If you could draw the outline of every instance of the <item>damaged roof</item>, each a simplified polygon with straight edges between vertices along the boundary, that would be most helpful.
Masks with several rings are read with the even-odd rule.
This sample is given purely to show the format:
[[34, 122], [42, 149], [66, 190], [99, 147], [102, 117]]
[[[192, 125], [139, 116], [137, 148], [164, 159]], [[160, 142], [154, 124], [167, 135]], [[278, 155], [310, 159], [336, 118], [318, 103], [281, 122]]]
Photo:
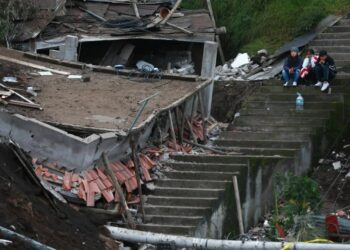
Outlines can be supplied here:
[[104, 73], [94, 72], [85, 72], [80, 69], [71, 68], [27, 58], [22, 52], [0, 48], [0, 56], [17, 59], [25, 62], [65, 71], [73, 75], [89, 74], [90, 81], [86, 82], [74, 79], [70, 79], [65, 75], [54, 74], [47, 76], [38, 76], [38, 70], [2, 61], [0, 60], [1, 73], [0, 75], [1, 79], [6, 76], [13, 76], [17, 77], [18, 81], [15, 85], [7, 84], [9, 86], [14, 87], [19, 90], [26, 96], [30, 97], [30, 94], [25, 92], [28, 86], [32, 86], [40, 90], [36, 97], [31, 97], [34, 101], [42, 106], [43, 110], [7, 105], [6, 109], [12, 113], [16, 113], [48, 123], [56, 125], [67, 125], [75, 127], [97, 129], [101, 131], [114, 131], [127, 130], [135, 118], [139, 106], [138, 102], [156, 93], [160, 93], [150, 100], [136, 125], [140, 124], [156, 111], [165, 108], [189, 94], [198, 90], [198, 87], [205, 81], [190, 81], [152, 78], [148, 80], [142, 77], [131, 77]]
[[[73, 35], [78, 36], [81, 42], [88, 41], [101, 40], [136, 39], [158, 39], [199, 42], [210, 41], [214, 41], [215, 32], [208, 12], [204, 10], [191, 11], [187, 10], [176, 11], [173, 16], [169, 19], [168, 24], [160, 25], [155, 25], [160, 20], [159, 15], [160, 11], [164, 11], [168, 12], [172, 7], [171, 1], [147, 1], [147, 3], [138, 3], [138, 9], [140, 16], [140, 20], [136, 17], [132, 5], [126, 1], [79, 1], [67, 1], [64, 15], [57, 15], [52, 21], [52, 11], [48, 17], [41, 16], [42, 24], [38, 25], [33, 21], [28, 21], [22, 30], [28, 35], [22, 36], [17, 40], [24, 41], [33, 37], [37, 37], [37, 42], [57, 42], [57, 39], [69, 35]], [[40, 29], [41, 31], [39, 36], [37, 30]], [[30, 36], [29, 31], [33, 31]], [[184, 32], [184, 28], [188, 33]]]

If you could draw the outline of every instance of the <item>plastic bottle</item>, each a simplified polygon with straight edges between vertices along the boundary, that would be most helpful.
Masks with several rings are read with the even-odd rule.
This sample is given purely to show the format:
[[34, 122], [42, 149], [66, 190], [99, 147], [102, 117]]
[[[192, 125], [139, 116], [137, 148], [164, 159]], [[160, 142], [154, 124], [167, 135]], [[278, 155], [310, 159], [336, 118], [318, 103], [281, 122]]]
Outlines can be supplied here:
[[297, 111], [304, 110], [304, 99], [300, 93], [298, 92], [297, 91], [296, 105], [296, 109]]

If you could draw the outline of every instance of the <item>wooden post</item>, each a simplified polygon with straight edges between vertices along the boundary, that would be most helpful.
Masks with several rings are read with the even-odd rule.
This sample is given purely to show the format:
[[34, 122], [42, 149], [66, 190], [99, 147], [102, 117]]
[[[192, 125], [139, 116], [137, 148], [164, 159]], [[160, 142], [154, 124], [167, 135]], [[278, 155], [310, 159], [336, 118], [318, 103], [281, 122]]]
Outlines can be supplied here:
[[193, 130], [192, 125], [189, 121], [190, 120], [186, 119], [187, 123], [188, 126], [192, 137], [195, 144], [196, 143], [197, 145], [197, 140], [196, 135], [195, 135]]
[[137, 5], [137, 0], [131, 0], [135, 15], [139, 20], [140, 18], [140, 16]]
[[170, 110], [168, 110], [168, 113], [170, 124], [171, 135], [174, 143], [175, 143], [175, 147], [177, 151], [177, 146], [176, 137], [174, 129], [174, 127], [172, 119], [172, 115]]
[[177, 1], [169, 13], [161, 22], [161, 24], [165, 24], [170, 18], [174, 13], [176, 10], [180, 5], [182, 1], [183, 0], [177, 0]]
[[242, 210], [241, 206], [240, 197], [238, 185], [237, 176], [233, 176], [233, 185], [235, 194], [235, 198], [237, 210], [237, 217], [239, 224], [239, 230], [241, 235], [245, 234], [244, 233], [243, 218], [242, 214]]
[[[215, 38], [218, 43], [218, 47], [219, 51], [220, 59], [223, 65], [226, 62], [222, 47], [220, 38], [218, 34], [217, 35], [216, 33]], [[217, 28], [214, 14], [211, 2], [211, 0], [207, 0], [207, 4], [209, 12], [212, 22], [214, 30]]]
[[110, 177], [113, 183], [115, 189], [120, 198], [120, 200], [121, 204], [125, 211], [127, 217], [128, 227], [135, 229], [136, 227], [134, 220], [128, 208], [128, 206], [122, 189], [110, 166], [110, 165], [107, 154], [104, 152], [103, 151], [102, 156], [103, 163], [106, 169], [107, 173]]
[[175, 121], [177, 129], [177, 133], [178, 137], [177, 136], [180, 145], [181, 144], [182, 144], [181, 136], [180, 133], [181, 133], [180, 128], [180, 121], [179, 123], [180, 117], [179, 110], [178, 106], [176, 107], [175, 108]]
[[207, 144], [207, 124], [204, 106], [203, 100], [200, 91], [198, 94], [198, 98], [201, 111], [201, 115], [202, 121], [204, 140], [203, 139], [204, 144]]
[[142, 193], [141, 180], [141, 173], [140, 169], [139, 160], [137, 156], [137, 144], [134, 135], [130, 135], [130, 145], [132, 152], [132, 159], [134, 164], [136, 175], [138, 187], [138, 192], [140, 199], [140, 203], [141, 213], [144, 220], [145, 217], [145, 213]]
[[186, 119], [185, 114], [186, 106], [187, 102], [186, 101], [183, 105], [182, 110], [182, 114], [180, 128], [180, 140], [181, 144], [183, 143], [184, 135], [185, 119]]
[[195, 110], [196, 101], [197, 95], [195, 95], [193, 96], [192, 107], [190, 119], [191, 124], [193, 121], [194, 114]]

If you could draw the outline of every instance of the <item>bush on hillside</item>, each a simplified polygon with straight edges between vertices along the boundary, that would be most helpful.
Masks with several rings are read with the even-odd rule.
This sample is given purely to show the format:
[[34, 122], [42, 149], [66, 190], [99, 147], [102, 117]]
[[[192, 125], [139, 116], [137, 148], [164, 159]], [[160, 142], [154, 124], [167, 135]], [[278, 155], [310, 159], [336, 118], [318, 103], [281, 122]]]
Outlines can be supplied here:
[[[341, 14], [350, 12], [350, 0], [295, 0], [291, 1], [281, 0], [211, 0], [218, 26], [226, 26], [228, 32], [223, 38], [223, 46], [227, 56], [232, 58], [238, 51], [246, 51], [252, 54], [262, 48], [268, 49], [272, 52], [289, 40], [296, 36], [307, 32], [314, 28], [321, 19], [330, 14]], [[206, 0], [184, 0], [183, 7], [195, 9], [200, 8], [206, 8]]]

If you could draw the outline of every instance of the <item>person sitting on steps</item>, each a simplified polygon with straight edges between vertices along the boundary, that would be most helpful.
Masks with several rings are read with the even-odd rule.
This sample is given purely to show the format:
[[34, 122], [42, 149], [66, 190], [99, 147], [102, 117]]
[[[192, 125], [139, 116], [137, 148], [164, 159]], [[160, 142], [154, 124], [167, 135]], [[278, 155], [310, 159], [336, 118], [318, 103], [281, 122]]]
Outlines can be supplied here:
[[302, 60], [298, 54], [299, 52], [298, 48], [294, 47], [290, 49], [290, 54], [285, 60], [282, 72], [282, 77], [284, 81], [284, 85], [286, 88], [289, 84], [289, 82], [291, 77], [293, 78], [293, 82], [292, 86], [295, 87], [297, 86], [300, 75], [300, 71], [302, 66]]
[[306, 52], [305, 58], [303, 62], [302, 68], [300, 74], [300, 78], [304, 79], [305, 82], [310, 82], [313, 84], [315, 84], [315, 74], [314, 70], [316, 65], [317, 59], [318, 61], [318, 56], [316, 55], [315, 54], [313, 49], [307, 49]]
[[317, 87], [321, 87], [321, 91], [326, 91], [329, 87], [329, 80], [331, 80], [335, 77], [337, 72], [336, 70], [336, 66], [334, 60], [329, 56], [325, 50], [321, 50], [319, 53], [319, 57], [316, 63], [315, 70], [316, 77], [317, 83], [313, 86]]

